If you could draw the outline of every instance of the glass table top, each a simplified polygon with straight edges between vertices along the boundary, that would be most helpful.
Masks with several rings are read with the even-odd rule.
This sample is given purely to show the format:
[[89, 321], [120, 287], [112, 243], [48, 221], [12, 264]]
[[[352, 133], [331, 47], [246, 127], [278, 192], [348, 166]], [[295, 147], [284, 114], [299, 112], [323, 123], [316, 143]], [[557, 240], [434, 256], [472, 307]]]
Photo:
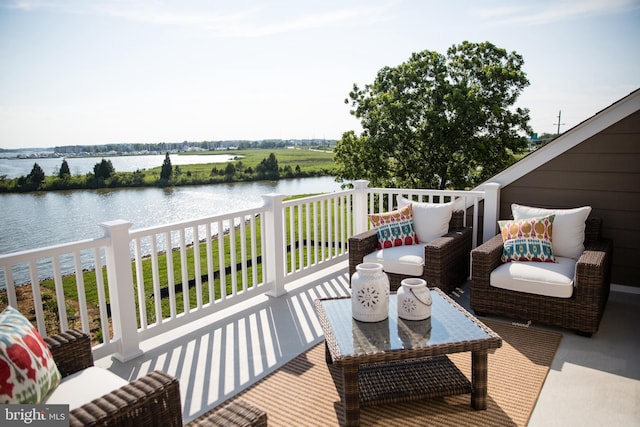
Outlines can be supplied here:
[[331, 327], [334, 337], [342, 355], [353, 355], [450, 344], [488, 339], [493, 337], [464, 313], [450, 303], [437, 291], [431, 289], [432, 303], [432, 313], [429, 319], [420, 321], [399, 319], [397, 315], [397, 302], [395, 293], [390, 295], [389, 306], [389, 318], [379, 322], [363, 322], [353, 319], [352, 314], [351, 298], [329, 299], [320, 301], [322, 308]]

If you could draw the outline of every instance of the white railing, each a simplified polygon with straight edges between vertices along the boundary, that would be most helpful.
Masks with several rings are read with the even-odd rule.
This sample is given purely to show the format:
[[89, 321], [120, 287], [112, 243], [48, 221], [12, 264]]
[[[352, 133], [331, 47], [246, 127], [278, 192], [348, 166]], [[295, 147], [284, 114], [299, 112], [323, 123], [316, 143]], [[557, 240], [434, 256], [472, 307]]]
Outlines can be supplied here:
[[[471, 216], [473, 230], [478, 230], [479, 208], [480, 202], [484, 196], [484, 191], [439, 190], [415, 190], [391, 188], [380, 188], [376, 189], [369, 189], [368, 194], [368, 212], [383, 212], [391, 210], [398, 206], [398, 198], [402, 197], [416, 202], [439, 203], [446, 203], [453, 202], [456, 209], [468, 211], [464, 218], [464, 225], [467, 226], [468, 217]], [[474, 248], [477, 244], [477, 233], [474, 231], [472, 239], [472, 245]]]
[[260, 280], [262, 276], [261, 255], [264, 251], [264, 241], [259, 237], [263, 234], [259, 228], [264, 212], [263, 208], [256, 208], [139, 230], [129, 232], [133, 262], [134, 297], [137, 301], [136, 314], [140, 339], [144, 339], [193, 320], [264, 291]]
[[[111, 335], [102, 331], [109, 331], [107, 301], [105, 293], [105, 278], [103, 268], [105, 264], [105, 252], [112, 243], [108, 236], [99, 238], [58, 245], [0, 256], [0, 271], [5, 292], [1, 296], [8, 304], [25, 310], [33, 310], [38, 331], [44, 336], [51, 332], [76, 328], [84, 331], [97, 330], [103, 347], [111, 347]], [[87, 303], [87, 294], [94, 296], [93, 311], [98, 311], [96, 318], [101, 320], [100, 325], [91, 325]], [[57, 319], [45, 318], [45, 306], [54, 307], [58, 314]], [[31, 297], [21, 294], [28, 289], [18, 286], [26, 281], [31, 284]], [[69, 269], [73, 269], [75, 273], [65, 274]], [[26, 307], [18, 303], [26, 300]], [[76, 286], [65, 286], [64, 281]], [[18, 274], [19, 280], [14, 279], [14, 273]], [[45, 288], [43, 282], [48, 284]]]
[[279, 253], [287, 253], [285, 275], [289, 281], [293, 280], [304, 274], [323, 268], [328, 264], [344, 258], [348, 252], [347, 244], [353, 228], [352, 197], [352, 190], [338, 193], [287, 201], [283, 203], [283, 211], [286, 219], [285, 230], [287, 250]]
[[[38, 331], [45, 336], [70, 328], [78, 328], [93, 336], [95, 357], [113, 356], [123, 361], [139, 356], [141, 341], [263, 293], [276, 297], [286, 293], [285, 285], [299, 278], [347, 259], [349, 237], [368, 229], [367, 213], [394, 209], [398, 196], [435, 203], [454, 201], [459, 208], [465, 208], [475, 230], [478, 224], [480, 202], [486, 195], [484, 191], [446, 191], [367, 188], [368, 181], [356, 181], [352, 190], [288, 200], [281, 194], [265, 194], [262, 207], [143, 229], [130, 230], [131, 222], [119, 220], [102, 224], [104, 237], [0, 256], [0, 287], [4, 286], [7, 292], [0, 292], [0, 308], [7, 304], [20, 308], [19, 301], [32, 299]], [[57, 306], [57, 320], [45, 315], [45, 305]], [[31, 283], [32, 296], [21, 295], [23, 283]], [[484, 210], [485, 226], [493, 214]], [[26, 276], [16, 281], [16, 274]]]

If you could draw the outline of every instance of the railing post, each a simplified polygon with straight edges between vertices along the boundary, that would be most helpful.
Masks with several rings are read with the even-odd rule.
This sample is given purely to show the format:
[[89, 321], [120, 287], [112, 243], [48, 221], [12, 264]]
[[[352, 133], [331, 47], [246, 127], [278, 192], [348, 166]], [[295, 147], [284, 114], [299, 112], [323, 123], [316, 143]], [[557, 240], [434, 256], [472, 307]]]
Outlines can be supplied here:
[[108, 283], [114, 338], [118, 343], [119, 351], [112, 356], [123, 363], [143, 354], [139, 346], [139, 339], [137, 329], [137, 322], [130, 247], [129, 229], [133, 223], [123, 220], [115, 220], [100, 224], [105, 232], [105, 237], [110, 237], [111, 244], [105, 248]]
[[367, 230], [367, 215], [368, 211], [367, 202], [367, 189], [370, 181], [366, 180], [357, 180], [352, 182], [355, 190], [354, 199], [354, 228], [355, 226], [354, 234], [358, 234]]
[[500, 190], [501, 184], [493, 182], [482, 184], [481, 189], [485, 191], [484, 200], [483, 233], [483, 242], [485, 242], [496, 235], [497, 225], [497, 221], [499, 220], [500, 206]]
[[287, 294], [284, 285], [285, 273], [284, 269], [286, 252], [284, 230], [283, 201], [285, 194], [272, 194], [262, 195], [265, 205], [265, 216], [264, 220], [265, 230], [265, 253], [263, 253], [263, 264], [266, 271], [263, 273], [265, 278], [265, 285], [272, 287], [266, 294], [270, 296], [277, 297]]

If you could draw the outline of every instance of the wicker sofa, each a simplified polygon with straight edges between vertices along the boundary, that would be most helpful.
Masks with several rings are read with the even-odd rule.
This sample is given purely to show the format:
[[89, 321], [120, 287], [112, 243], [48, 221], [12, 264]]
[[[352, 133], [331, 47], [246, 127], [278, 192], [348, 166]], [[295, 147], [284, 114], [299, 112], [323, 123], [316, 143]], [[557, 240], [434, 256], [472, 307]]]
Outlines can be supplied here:
[[[105, 426], [160, 426], [177, 427], [183, 425], [181, 402], [178, 379], [160, 371], [154, 371], [78, 408], [70, 410], [70, 426], [100, 425]], [[71, 330], [44, 338], [52, 354], [63, 379], [93, 366], [93, 360], [90, 340], [88, 335], [76, 330]], [[220, 407], [215, 408], [192, 421], [188, 426], [267, 426], [267, 413], [241, 400], [235, 400]]]
[[573, 295], [569, 298], [560, 298], [498, 288], [490, 285], [491, 272], [502, 264], [501, 258], [503, 247], [502, 235], [498, 235], [471, 251], [472, 262], [471, 307], [477, 315], [497, 315], [575, 330], [581, 335], [590, 336], [597, 331], [606, 305], [609, 293], [612, 252], [612, 240], [601, 238], [602, 219], [588, 218], [585, 223], [585, 250], [576, 262]]
[[[429, 287], [437, 287], [448, 293], [467, 280], [469, 269], [469, 254], [472, 244], [472, 227], [464, 227], [464, 210], [453, 211], [449, 225], [449, 232], [443, 236], [429, 242], [425, 246], [423, 275], [420, 277], [427, 281]], [[377, 249], [377, 237], [375, 229], [370, 230], [351, 237], [349, 241], [349, 274], [350, 278], [356, 271], [356, 266], [363, 262], [363, 258]], [[396, 292], [402, 280], [411, 276], [387, 272], [389, 278], [391, 291]]]

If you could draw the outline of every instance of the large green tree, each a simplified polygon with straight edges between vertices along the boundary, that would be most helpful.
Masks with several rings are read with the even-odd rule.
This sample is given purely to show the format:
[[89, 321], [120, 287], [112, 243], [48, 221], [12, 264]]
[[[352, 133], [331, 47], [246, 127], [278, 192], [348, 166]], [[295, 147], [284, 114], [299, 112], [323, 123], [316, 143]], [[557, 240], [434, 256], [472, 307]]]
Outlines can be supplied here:
[[478, 43], [463, 42], [459, 45], [450, 47], [445, 55], [426, 50], [412, 55], [408, 61], [395, 67], [384, 67], [378, 73], [373, 83], [361, 88], [355, 84], [346, 101], [352, 105], [351, 113], [361, 121], [363, 132], [359, 135], [352, 131], [346, 132], [336, 146], [337, 177], [342, 180], [369, 179], [373, 186], [388, 187], [458, 189], [469, 187], [493, 175], [513, 162], [513, 155], [526, 147], [526, 135], [530, 133], [528, 110], [514, 107], [519, 96], [529, 82], [522, 68], [524, 59], [515, 52], [508, 52], [488, 42]]

